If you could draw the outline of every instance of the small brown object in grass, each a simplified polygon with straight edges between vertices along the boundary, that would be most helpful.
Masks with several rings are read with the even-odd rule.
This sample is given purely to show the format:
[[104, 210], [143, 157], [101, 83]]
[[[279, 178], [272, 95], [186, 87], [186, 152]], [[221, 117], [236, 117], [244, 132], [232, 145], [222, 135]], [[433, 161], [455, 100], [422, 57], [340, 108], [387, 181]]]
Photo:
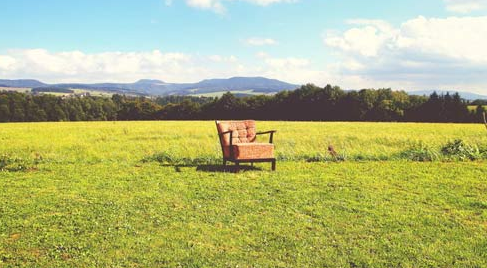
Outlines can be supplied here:
[[328, 147], [328, 151], [333, 157], [337, 158], [338, 156], [338, 154], [335, 150], [333, 146], [334, 145], [329, 145]]

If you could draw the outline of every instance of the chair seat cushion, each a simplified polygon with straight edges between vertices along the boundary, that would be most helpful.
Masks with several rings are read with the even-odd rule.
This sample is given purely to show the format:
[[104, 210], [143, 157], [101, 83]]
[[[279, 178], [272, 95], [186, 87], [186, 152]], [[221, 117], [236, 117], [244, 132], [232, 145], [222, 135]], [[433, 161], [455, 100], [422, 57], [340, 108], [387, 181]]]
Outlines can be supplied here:
[[265, 159], [269, 159], [274, 158], [274, 144], [266, 143], [240, 143], [233, 145], [233, 158], [230, 154], [230, 146], [224, 146], [224, 154], [226, 158], [231, 158], [237, 160], [242, 160]]

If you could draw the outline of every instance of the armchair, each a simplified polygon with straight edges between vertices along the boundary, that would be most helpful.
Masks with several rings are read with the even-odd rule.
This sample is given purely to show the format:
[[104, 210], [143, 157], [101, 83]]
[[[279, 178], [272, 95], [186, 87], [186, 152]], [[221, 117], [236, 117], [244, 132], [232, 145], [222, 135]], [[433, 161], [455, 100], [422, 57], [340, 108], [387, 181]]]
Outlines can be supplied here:
[[[223, 155], [223, 165], [226, 166], [227, 161], [234, 162], [238, 172], [240, 163], [272, 162], [271, 167], [274, 172], [276, 168], [276, 160], [274, 156], [274, 149], [273, 138], [276, 131], [256, 132], [255, 121], [253, 120], [247, 120], [243, 121], [215, 121], [216, 124]], [[269, 134], [269, 143], [260, 143], [256, 142], [256, 137], [260, 135], [265, 135]]]

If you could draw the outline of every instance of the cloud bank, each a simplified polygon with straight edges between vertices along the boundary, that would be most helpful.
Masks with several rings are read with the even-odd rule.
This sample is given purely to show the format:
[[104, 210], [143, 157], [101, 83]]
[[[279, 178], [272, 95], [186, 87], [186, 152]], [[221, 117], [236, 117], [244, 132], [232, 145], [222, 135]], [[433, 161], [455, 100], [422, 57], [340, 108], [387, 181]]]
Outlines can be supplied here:
[[398, 27], [394, 27], [385, 21], [361, 20], [353, 20], [348, 22], [353, 26], [344, 32], [329, 32], [325, 34], [324, 43], [339, 55], [341, 62], [335, 66], [341, 75], [358, 77], [364, 80], [374, 81], [379, 84], [391, 86], [402, 86], [406, 88], [450, 88], [459, 86], [472, 88], [483, 87], [487, 86], [487, 21], [487, 17], [454, 17], [437, 19], [433, 18], [418, 17], [407, 21]]
[[295, 83], [302, 83], [309, 75], [309, 60], [300, 58], [274, 58], [267, 55], [260, 57], [256, 57], [256, 62], [252, 64], [244, 64], [237, 56], [212, 55], [208, 56], [175, 52], [164, 53], [158, 50], [143, 52], [109, 52], [88, 54], [80, 51], [51, 52], [44, 49], [24, 49], [20, 50], [11, 50], [4, 55], [0, 55], [0, 77], [8, 79], [29, 78], [38, 79], [49, 83], [70, 82], [90, 83], [95, 82], [132, 82], [144, 78], [159, 79], [168, 82], [193, 82], [210, 78], [240, 76], [265, 76]]
[[[429, 89], [441, 89], [469, 91], [487, 94], [487, 17], [413, 18], [397, 26], [392, 25], [385, 21], [357, 19], [347, 21], [349, 28], [344, 31], [328, 31], [323, 35], [324, 48], [316, 53], [323, 53], [327, 50], [333, 54], [328, 63], [319, 63], [313, 58], [298, 57], [291, 55], [276, 57], [264, 51], [259, 52], [253, 58], [230, 55], [205, 55], [176, 52], [167, 52], [159, 51], [85, 53], [81, 51], [55, 52], [43, 49], [19, 49], [0, 54], [0, 77], [8, 79], [32, 78], [51, 83], [58, 82], [132, 82], [143, 78], [158, 79], [169, 82], [196, 82], [203, 79], [239, 76], [264, 76], [298, 84], [311, 83], [322, 85], [329, 83], [336, 84], [346, 88], [387, 87], [410, 90]], [[277, 41], [266, 38], [250, 38], [245, 42], [264, 47]]]

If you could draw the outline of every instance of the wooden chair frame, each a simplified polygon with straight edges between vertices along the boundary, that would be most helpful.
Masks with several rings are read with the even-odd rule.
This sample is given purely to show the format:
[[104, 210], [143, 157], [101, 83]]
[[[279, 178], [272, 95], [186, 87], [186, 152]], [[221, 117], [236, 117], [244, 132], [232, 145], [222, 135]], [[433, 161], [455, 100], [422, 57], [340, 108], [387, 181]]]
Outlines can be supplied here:
[[[240, 163], [249, 163], [253, 166], [254, 163], [271, 162], [271, 170], [274, 171], [276, 170], [276, 158], [256, 159], [235, 159], [233, 149], [233, 131], [227, 131], [219, 134], [219, 138], [222, 151], [223, 159], [223, 164], [226, 168], [227, 161], [235, 163], [236, 168], [236, 172], [239, 172], [240, 167]], [[230, 152], [230, 157], [225, 157], [223, 137], [228, 134], [230, 135], [230, 142], [229, 146]], [[273, 145], [273, 140], [274, 134], [278, 131], [274, 130], [269, 131], [261, 132], [256, 133], [256, 136], [269, 134], [269, 143]], [[215, 121], [217, 128], [218, 132], [218, 125], [221, 121]]]

